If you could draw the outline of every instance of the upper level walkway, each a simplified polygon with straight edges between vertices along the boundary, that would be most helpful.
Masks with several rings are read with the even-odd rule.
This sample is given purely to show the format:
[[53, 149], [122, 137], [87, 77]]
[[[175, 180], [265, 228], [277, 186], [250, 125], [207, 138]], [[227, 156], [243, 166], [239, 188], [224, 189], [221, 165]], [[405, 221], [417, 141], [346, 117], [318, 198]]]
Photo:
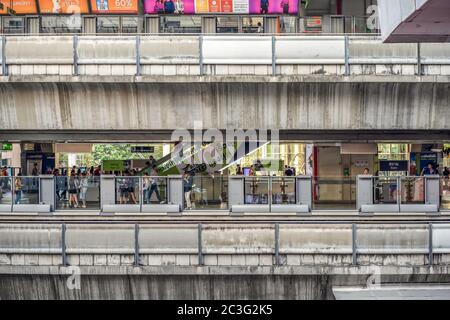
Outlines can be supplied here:
[[450, 82], [450, 44], [383, 44], [378, 36], [323, 35], [319, 36], [266, 35], [253, 35], [129, 35], [125, 36], [59, 35], [2, 35], [0, 43], [0, 82], [170, 82], [273, 82]]

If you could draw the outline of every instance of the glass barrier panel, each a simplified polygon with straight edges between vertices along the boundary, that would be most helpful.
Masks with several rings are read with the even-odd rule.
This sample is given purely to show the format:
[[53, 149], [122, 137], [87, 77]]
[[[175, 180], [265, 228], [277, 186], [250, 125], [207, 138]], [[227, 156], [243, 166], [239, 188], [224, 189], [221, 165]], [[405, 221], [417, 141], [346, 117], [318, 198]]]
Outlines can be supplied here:
[[296, 204], [296, 181], [295, 177], [272, 177], [272, 204]]
[[168, 202], [167, 185], [167, 177], [151, 176], [143, 176], [142, 179], [143, 201], [143, 204], [163, 204]]
[[116, 204], [140, 204], [140, 177], [125, 176], [123, 177], [115, 177], [115, 186]]
[[65, 209], [100, 209], [100, 177], [96, 176], [80, 176], [82, 177], [75, 176], [71, 177], [65, 176], [55, 176], [56, 210]]
[[356, 177], [313, 177], [313, 208], [317, 210], [356, 210]]
[[425, 177], [401, 177], [401, 204], [425, 204]]
[[269, 196], [269, 177], [244, 177], [244, 204], [268, 204]]
[[193, 177], [193, 182], [191, 195], [192, 209], [205, 210], [210, 209], [214, 210], [227, 209], [228, 207], [228, 177], [220, 176], [203, 176], [199, 175]]
[[450, 210], [450, 179], [447, 177], [441, 177], [440, 182], [440, 186], [441, 202], [440, 200], [441, 205], [441, 209], [448, 210]]
[[382, 176], [384, 177], [373, 177], [373, 186], [374, 190], [373, 194], [374, 200], [374, 204], [397, 204], [398, 194], [397, 177]]
[[10, 177], [2, 177], [4, 176], [0, 177], [0, 205], [11, 205], [13, 200], [11, 199], [13, 198], [12, 193], [12, 178]]
[[17, 176], [13, 178], [14, 201], [14, 204], [39, 204], [39, 196], [40, 182], [39, 177], [25, 177]]

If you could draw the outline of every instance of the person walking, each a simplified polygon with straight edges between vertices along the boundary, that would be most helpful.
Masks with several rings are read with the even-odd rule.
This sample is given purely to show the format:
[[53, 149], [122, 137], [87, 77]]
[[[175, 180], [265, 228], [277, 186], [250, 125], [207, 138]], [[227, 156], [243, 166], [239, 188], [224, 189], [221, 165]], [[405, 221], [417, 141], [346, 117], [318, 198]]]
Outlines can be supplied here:
[[158, 177], [157, 179], [158, 173], [157, 168], [155, 164], [152, 169], [150, 180], [150, 187], [149, 191], [148, 200], [150, 202], [153, 192], [155, 192], [157, 199], [159, 203], [164, 203], [164, 201], [161, 201], [161, 199], [158, 186]]

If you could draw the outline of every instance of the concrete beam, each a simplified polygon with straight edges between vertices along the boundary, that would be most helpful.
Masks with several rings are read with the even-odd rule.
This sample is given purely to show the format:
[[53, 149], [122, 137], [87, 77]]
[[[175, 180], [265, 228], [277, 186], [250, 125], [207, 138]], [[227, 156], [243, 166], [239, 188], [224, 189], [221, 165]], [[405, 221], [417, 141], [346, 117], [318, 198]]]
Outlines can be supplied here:
[[175, 86], [171, 84], [75, 83], [0, 83], [0, 94], [3, 98], [0, 102], [0, 127], [4, 130], [126, 130], [162, 131], [180, 128], [180, 124], [189, 129], [194, 128], [194, 121], [201, 121], [204, 128], [232, 129], [241, 128], [249, 129], [312, 130], [449, 130], [450, 104], [448, 97], [448, 84], [432, 83], [224, 83], [180, 83]]

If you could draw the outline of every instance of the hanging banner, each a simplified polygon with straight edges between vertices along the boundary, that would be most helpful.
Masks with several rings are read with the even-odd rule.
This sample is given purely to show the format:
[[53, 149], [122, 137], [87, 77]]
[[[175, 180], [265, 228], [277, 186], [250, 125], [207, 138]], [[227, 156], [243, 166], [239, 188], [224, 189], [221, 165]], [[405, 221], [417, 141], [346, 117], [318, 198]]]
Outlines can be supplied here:
[[298, 0], [144, 0], [145, 13], [150, 14], [196, 14], [219, 13], [252, 14], [297, 14], [298, 10]]
[[78, 13], [83, 14], [89, 13], [88, 0], [38, 0], [39, 2], [40, 13], [45, 14], [74, 14]]
[[138, 14], [138, 0], [90, 0], [92, 11], [92, 13], [119, 13]]
[[36, 14], [37, 12], [36, 1], [34, 0], [0, 0], [0, 3], [3, 4], [3, 9], [0, 9], [0, 14], [8, 14], [7, 8], [11, 9], [15, 11], [15, 14]]

